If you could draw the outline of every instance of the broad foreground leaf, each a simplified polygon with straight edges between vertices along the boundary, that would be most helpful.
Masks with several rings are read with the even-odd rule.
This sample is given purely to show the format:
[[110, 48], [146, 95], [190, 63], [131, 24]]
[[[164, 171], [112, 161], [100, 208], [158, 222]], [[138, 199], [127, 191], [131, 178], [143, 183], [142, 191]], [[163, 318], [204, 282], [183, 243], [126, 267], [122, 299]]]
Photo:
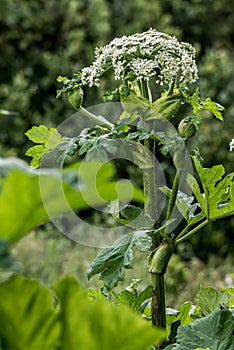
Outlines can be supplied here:
[[114, 173], [114, 169], [110, 163], [88, 163], [76, 164], [62, 171], [58, 169], [45, 169], [39, 170], [33, 169], [24, 162], [16, 158], [8, 158], [4, 159], [0, 159], [0, 238], [8, 238], [11, 243], [14, 242], [37, 226], [47, 221], [51, 218], [74, 210], [83, 209], [94, 205], [107, 205], [108, 202], [117, 199], [122, 200], [137, 199], [142, 199], [142, 195], [140, 190], [134, 188], [129, 184], [125, 182], [118, 183], [118, 193], [116, 190], [116, 182], [112, 180]]
[[187, 325], [179, 327], [176, 339], [177, 340], [176, 344], [170, 345], [165, 348], [167, 350], [194, 350], [199, 348], [203, 349], [216, 350], [234, 350], [234, 337], [233, 333], [234, 323], [234, 318], [231, 312], [227, 309], [215, 309], [210, 315], [203, 318], [197, 320]]
[[3, 349], [10, 350], [10, 349], [19, 350], [25, 349], [42, 350], [40, 349], [50, 350], [57, 349], [59, 342], [61, 328], [58, 319], [58, 315], [53, 311], [52, 302], [53, 301], [52, 296], [49, 290], [39, 286], [38, 281], [28, 280], [20, 276], [14, 276], [11, 279], [4, 283], [0, 284], [0, 343]]
[[113, 303], [109, 303], [104, 299], [92, 300], [87, 297], [81, 288], [73, 278], [65, 278], [57, 285], [56, 290], [60, 303], [61, 309], [60, 316], [63, 330], [61, 344], [62, 350], [117, 350], [148, 350], [151, 344], [159, 344], [164, 338], [166, 334], [162, 331], [157, 329], [153, 329], [150, 324], [138, 316], [134, 312], [124, 305], [117, 306]]
[[55, 289], [56, 295], [46, 288], [40, 286], [36, 280], [29, 280], [21, 276], [15, 276], [0, 285], [0, 349], [9, 350], [88, 350], [148, 350], [152, 344], [160, 344], [165, 338], [165, 332], [152, 328], [150, 324], [137, 315], [126, 306], [110, 303], [104, 299], [92, 300], [72, 277], [63, 278], [57, 285]]

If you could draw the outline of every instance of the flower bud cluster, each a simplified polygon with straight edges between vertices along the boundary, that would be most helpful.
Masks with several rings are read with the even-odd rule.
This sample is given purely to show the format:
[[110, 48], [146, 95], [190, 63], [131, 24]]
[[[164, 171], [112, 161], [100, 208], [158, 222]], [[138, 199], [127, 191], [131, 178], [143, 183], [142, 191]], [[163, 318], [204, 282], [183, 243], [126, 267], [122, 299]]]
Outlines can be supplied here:
[[116, 80], [123, 80], [131, 71], [137, 80], [149, 80], [150, 77], [155, 76], [157, 84], [161, 85], [166, 84], [170, 84], [177, 77], [179, 83], [192, 83], [198, 79], [198, 74], [195, 59], [195, 48], [188, 43], [180, 42], [176, 38], [164, 33], [159, 32], [154, 29], [149, 29], [148, 31], [138, 34], [116, 38], [107, 45], [99, 48], [95, 48], [95, 59], [91, 66], [83, 68], [81, 72], [81, 81], [83, 85], [93, 86], [94, 85], [99, 86], [101, 75], [108, 69], [113, 68], [114, 74]]

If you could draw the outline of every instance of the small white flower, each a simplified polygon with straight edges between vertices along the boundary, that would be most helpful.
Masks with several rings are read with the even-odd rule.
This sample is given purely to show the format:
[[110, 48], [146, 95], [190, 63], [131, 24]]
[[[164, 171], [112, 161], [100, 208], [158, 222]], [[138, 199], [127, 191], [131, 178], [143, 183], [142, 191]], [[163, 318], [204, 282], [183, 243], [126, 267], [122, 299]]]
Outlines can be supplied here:
[[195, 50], [190, 44], [182, 42], [180, 43], [176, 38], [164, 33], [159, 32], [155, 29], [151, 29], [146, 32], [129, 36], [124, 36], [120, 38], [116, 38], [107, 45], [95, 49], [95, 60], [91, 66], [83, 68], [81, 72], [81, 80], [84, 85], [94, 86], [93, 85], [99, 86], [100, 77], [108, 68], [113, 68], [114, 74], [116, 80], [123, 80], [127, 73], [131, 71], [135, 74], [137, 79], [149, 80], [150, 77], [155, 76], [158, 85], [169, 84], [179, 75], [179, 81], [182, 83], [192, 83], [198, 79], [198, 74], [195, 59]]
[[234, 149], [234, 137], [230, 142], [229, 144], [230, 150], [231, 151], [233, 151]]

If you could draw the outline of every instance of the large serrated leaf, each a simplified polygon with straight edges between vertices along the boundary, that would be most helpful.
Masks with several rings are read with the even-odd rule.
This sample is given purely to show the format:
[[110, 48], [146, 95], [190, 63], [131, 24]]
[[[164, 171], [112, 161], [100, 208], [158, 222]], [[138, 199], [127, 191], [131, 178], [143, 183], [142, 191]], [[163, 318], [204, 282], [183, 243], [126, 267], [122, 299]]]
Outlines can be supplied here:
[[43, 156], [47, 153], [49, 153], [55, 149], [58, 145], [62, 144], [65, 140], [63, 139], [61, 134], [54, 128], [47, 128], [47, 127], [43, 125], [38, 125], [40, 126], [34, 126], [24, 134], [29, 138], [29, 139], [35, 143], [37, 143], [41, 145], [34, 146], [28, 149], [26, 153], [26, 155], [32, 157], [31, 164], [32, 166], [36, 168], [40, 166], [41, 160]]
[[58, 319], [58, 316], [52, 306], [52, 295], [49, 290], [39, 285], [37, 281], [33, 280], [28, 280], [20, 276], [15, 276], [0, 285], [0, 343], [4, 345], [4, 349], [12, 349], [16, 350], [27, 349], [42, 350], [40, 349], [51, 350], [58, 348], [61, 329]]
[[[88, 163], [76, 164], [63, 170], [53, 169], [42, 169], [41, 171], [31, 168], [26, 163], [15, 158], [8, 159], [0, 159], [1, 188], [0, 197], [0, 238], [7, 238], [12, 243], [14, 242], [34, 228], [47, 221], [52, 217], [78, 209], [83, 209], [95, 205], [106, 205], [108, 202], [116, 199], [125, 200], [131, 199], [132, 196], [139, 199], [141, 195], [141, 191], [137, 190], [134, 195], [132, 186], [127, 183], [122, 182], [116, 192], [116, 182], [112, 180], [114, 172], [113, 166], [109, 163], [103, 165], [99, 163]], [[76, 175], [74, 186], [74, 171]]]
[[232, 314], [229, 310], [225, 309], [224, 310], [216, 309], [209, 315], [203, 318], [197, 320], [187, 325], [179, 327], [176, 339], [177, 340], [176, 344], [170, 345], [165, 348], [165, 350], [173, 349], [174, 350], [193, 350], [199, 348], [207, 348], [210, 350], [234, 350], [234, 336], [233, 334], [234, 318]]
[[234, 214], [234, 173], [229, 174], [224, 177], [225, 171], [222, 165], [217, 165], [210, 168], [203, 168], [201, 164], [198, 159], [194, 157], [194, 162], [201, 181], [204, 192], [202, 194], [197, 181], [193, 176], [189, 174], [187, 178], [188, 183], [192, 189], [199, 203], [202, 210], [205, 215], [209, 220], [213, 220], [229, 216]]
[[152, 328], [150, 324], [146, 322], [137, 315], [125, 305], [119, 305], [117, 306], [113, 303], [108, 303], [103, 297], [96, 300], [90, 300], [81, 288], [73, 278], [65, 278], [57, 284], [56, 291], [61, 305], [60, 317], [62, 324], [63, 331], [61, 341], [61, 349], [64, 350], [129, 350], [138, 350], [149, 349], [151, 344], [160, 344], [165, 337], [165, 333], [160, 330]]
[[228, 305], [229, 300], [229, 296], [227, 292], [225, 291], [218, 291], [210, 287], [201, 287], [197, 295], [197, 303], [200, 309], [202, 314], [205, 316], [209, 315], [215, 308], [219, 307], [224, 304], [224, 305]]

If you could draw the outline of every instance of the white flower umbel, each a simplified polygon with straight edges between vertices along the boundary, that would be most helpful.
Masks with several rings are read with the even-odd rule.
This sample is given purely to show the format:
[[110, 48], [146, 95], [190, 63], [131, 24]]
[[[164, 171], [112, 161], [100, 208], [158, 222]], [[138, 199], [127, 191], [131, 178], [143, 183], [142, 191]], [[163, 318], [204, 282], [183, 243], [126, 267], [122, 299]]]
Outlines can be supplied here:
[[94, 85], [99, 86], [100, 78], [103, 73], [108, 69], [113, 68], [114, 74], [116, 80], [124, 80], [129, 73], [132, 74], [135, 79], [148, 81], [150, 77], [155, 76], [157, 85], [170, 84], [176, 79], [178, 83], [192, 83], [198, 79], [198, 74], [195, 59], [195, 50], [190, 44], [178, 41], [177, 38], [164, 33], [159, 32], [153, 28], [143, 33], [116, 38], [107, 45], [99, 48], [95, 48], [95, 59], [91, 66], [83, 68], [81, 72], [81, 81], [83, 85], [93, 86]]
[[231, 151], [233, 151], [234, 149], [234, 137], [229, 144], [230, 150]]

